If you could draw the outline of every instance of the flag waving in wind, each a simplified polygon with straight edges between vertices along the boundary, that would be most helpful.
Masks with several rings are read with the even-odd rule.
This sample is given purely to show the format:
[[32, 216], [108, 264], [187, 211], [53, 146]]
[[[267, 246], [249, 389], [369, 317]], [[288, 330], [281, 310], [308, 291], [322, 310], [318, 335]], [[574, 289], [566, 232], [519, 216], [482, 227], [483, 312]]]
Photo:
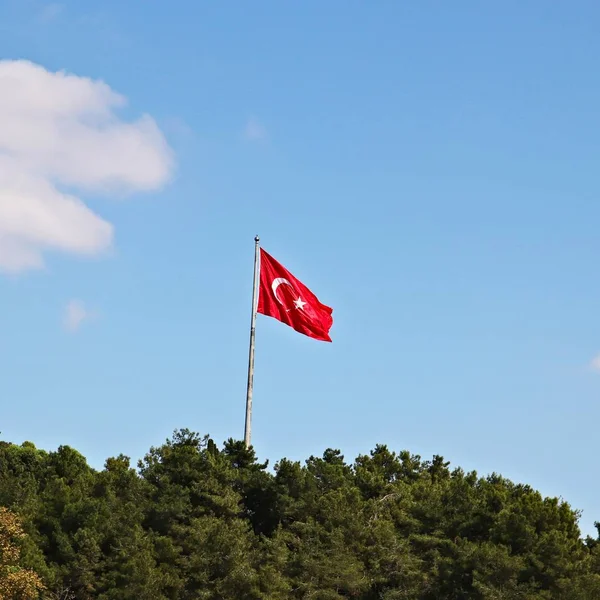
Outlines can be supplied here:
[[329, 331], [333, 323], [332, 308], [322, 304], [314, 294], [285, 268], [261, 248], [260, 253], [260, 272], [259, 295], [257, 312], [276, 319], [286, 324], [301, 333], [314, 339], [330, 342]]

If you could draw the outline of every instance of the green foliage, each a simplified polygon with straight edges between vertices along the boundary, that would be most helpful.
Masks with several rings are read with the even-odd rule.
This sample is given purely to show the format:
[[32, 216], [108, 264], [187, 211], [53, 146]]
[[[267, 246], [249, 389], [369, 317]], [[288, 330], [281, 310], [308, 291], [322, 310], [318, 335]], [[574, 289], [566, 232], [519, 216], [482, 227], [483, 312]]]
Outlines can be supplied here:
[[54, 452], [41, 451], [28, 441], [21, 446], [0, 442], [0, 504], [19, 514], [26, 533], [20, 547], [20, 565], [39, 574], [47, 589], [46, 599], [109, 600], [328, 600], [350, 598], [362, 600], [595, 600], [600, 599], [600, 538], [581, 539], [577, 513], [564, 502], [542, 496], [528, 486], [513, 483], [495, 474], [485, 478], [454, 468], [438, 455], [427, 461], [405, 451], [396, 453], [381, 445], [349, 464], [336, 449], [327, 449], [320, 458], [311, 456], [304, 465], [282, 458], [271, 471], [243, 443], [229, 439], [220, 449], [211, 439], [183, 429], [160, 446], [151, 448], [135, 470], [126, 456], [110, 457], [101, 471], [91, 469], [82, 455], [65, 445]]

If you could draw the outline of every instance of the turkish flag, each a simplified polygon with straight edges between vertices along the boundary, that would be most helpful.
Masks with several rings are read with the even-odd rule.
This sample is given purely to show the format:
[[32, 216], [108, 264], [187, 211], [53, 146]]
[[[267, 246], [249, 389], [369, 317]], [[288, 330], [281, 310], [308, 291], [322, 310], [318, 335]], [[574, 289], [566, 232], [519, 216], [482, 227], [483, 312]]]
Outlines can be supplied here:
[[260, 275], [258, 309], [258, 313], [277, 319], [303, 334], [318, 340], [330, 342], [329, 331], [333, 323], [332, 308], [322, 304], [314, 294], [285, 268], [261, 248], [260, 253]]

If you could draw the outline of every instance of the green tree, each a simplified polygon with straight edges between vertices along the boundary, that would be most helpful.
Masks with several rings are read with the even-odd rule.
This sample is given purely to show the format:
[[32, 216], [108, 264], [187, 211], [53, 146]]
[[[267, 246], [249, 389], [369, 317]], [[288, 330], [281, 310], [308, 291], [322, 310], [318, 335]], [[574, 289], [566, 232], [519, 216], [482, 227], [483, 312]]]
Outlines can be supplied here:
[[182, 428], [160, 446], [151, 448], [135, 470], [126, 456], [109, 457], [101, 471], [93, 470], [76, 450], [63, 445], [54, 452], [39, 451], [31, 442], [19, 446], [0, 442], [0, 502], [20, 514], [27, 537], [18, 537], [18, 561], [9, 553], [3, 577], [38, 575], [46, 586], [44, 600], [282, 600], [290, 599], [429, 600], [590, 600], [600, 598], [600, 537], [582, 539], [578, 525], [579, 513], [559, 499], [545, 498], [527, 485], [515, 484], [495, 473], [485, 478], [450, 466], [440, 455], [426, 461], [406, 451], [396, 452], [381, 444], [349, 464], [339, 450], [328, 449], [319, 457], [311, 456], [304, 464], [281, 458], [272, 471], [239, 441], [228, 439], [220, 449], [210, 438]]

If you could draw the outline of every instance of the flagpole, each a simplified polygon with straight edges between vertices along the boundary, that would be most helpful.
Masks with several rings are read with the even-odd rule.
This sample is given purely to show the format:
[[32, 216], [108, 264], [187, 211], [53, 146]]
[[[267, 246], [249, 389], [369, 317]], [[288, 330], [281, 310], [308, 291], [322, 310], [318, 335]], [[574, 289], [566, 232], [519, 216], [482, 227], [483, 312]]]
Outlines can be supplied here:
[[253, 282], [252, 305], [250, 335], [247, 386], [245, 423], [244, 440], [246, 448], [249, 448], [251, 444], [251, 426], [252, 410], [253, 388], [254, 365], [255, 343], [255, 329], [257, 309], [257, 302], [259, 279], [259, 235], [254, 237], [255, 245], [254, 270]]

